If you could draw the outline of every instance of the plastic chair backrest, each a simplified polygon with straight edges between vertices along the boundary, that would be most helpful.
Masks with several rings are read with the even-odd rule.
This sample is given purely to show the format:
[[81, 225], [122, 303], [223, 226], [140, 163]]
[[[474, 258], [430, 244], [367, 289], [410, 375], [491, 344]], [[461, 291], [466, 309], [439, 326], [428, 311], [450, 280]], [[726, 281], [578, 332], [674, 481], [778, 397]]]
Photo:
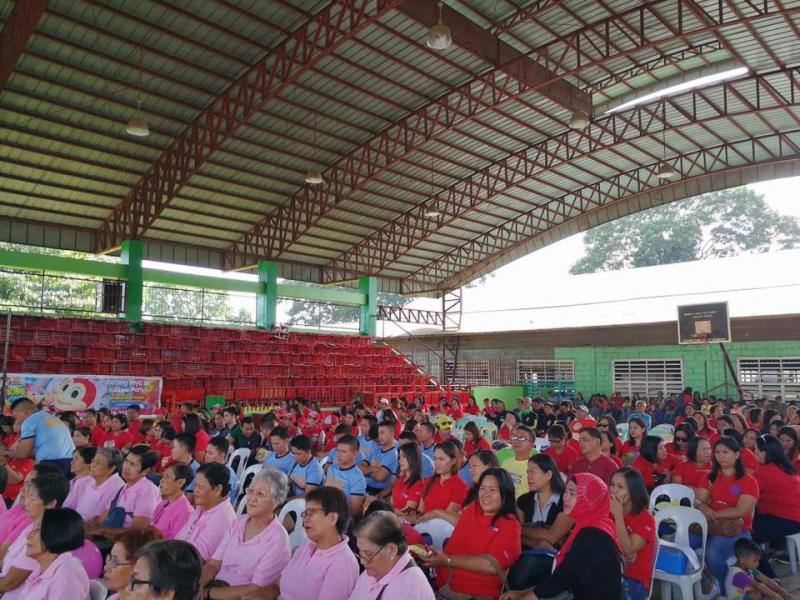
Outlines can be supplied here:
[[237, 481], [238, 486], [238, 490], [237, 495], [239, 495], [246, 490], [249, 485], [247, 481], [248, 477], [254, 476], [262, 470], [264, 465], [262, 464], [255, 464], [245, 469], [242, 474]]
[[669, 521], [675, 524], [674, 543], [689, 549], [691, 547], [689, 535], [689, 530], [692, 525], [699, 525], [701, 529], [701, 533], [702, 543], [700, 548], [695, 548], [701, 567], [704, 566], [704, 560], [706, 549], [708, 526], [706, 518], [700, 511], [694, 508], [679, 506], [666, 506], [659, 510], [655, 515], [655, 531], [658, 532], [662, 522]]
[[536, 450], [540, 452], [549, 447], [549, 441], [547, 438], [537, 437], [534, 445]]
[[239, 499], [235, 512], [237, 517], [243, 514], [246, 507], [247, 501], [247, 496], [246, 494]]
[[[243, 472], [247, 467], [247, 462], [250, 456], [250, 450], [246, 448], [240, 448], [232, 453], [227, 463], [226, 464], [235, 470], [237, 476], [237, 480], [241, 480], [241, 476]], [[239, 459], [234, 468], [234, 463], [238, 456]]]
[[480, 424], [479, 429], [481, 436], [491, 442], [495, 440], [497, 436], [498, 430], [497, 426], [492, 423], [487, 423]]
[[[657, 513], [655, 509], [660, 497], [666, 496], [672, 504], [686, 506], [686, 501], [688, 501], [688, 507], [694, 507], [695, 495], [693, 489], [682, 484], [670, 483], [657, 486], [652, 492], [650, 496], [649, 511], [654, 514]], [[663, 498], [660, 502], [664, 502]]]
[[326, 455], [318, 459], [320, 466], [324, 467], [329, 461], [329, 455], [326, 454]]
[[91, 580], [90, 583], [89, 595], [88, 600], [105, 600], [107, 595], [108, 591], [105, 585], [99, 580]]
[[293, 530], [289, 535], [290, 547], [292, 554], [296, 548], [308, 539], [303, 528], [301, 514], [305, 509], [305, 498], [295, 498], [284, 505], [278, 516], [279, 521], [282, 525], [286, 517], [291, 513], [295, 513], [295, 526]]
[[416, 524], [415, 529], [422, 534], [428, 534], [431, 539], [431, 546], [438, 550], [442, 549], [445, 542], [452, 534], [454, 527], [451, 523], [444, 519], [440, 518], [436, 518]]

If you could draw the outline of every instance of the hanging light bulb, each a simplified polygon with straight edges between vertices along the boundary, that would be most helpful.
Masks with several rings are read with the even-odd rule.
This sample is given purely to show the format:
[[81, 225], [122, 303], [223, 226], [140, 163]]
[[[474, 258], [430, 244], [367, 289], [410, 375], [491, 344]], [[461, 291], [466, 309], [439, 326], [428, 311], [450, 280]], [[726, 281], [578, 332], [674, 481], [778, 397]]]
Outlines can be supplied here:
[[305, 182], [311, 185], [318, 185], [324, 182], [324, 180], [320, 171], [316, 169], [309, 169], [306, 174], [305, 178]]
[[575, 110], [572, 114], [569, 124], [569, 127], [573, 129], [585, 129], [590, 123], [590, 117], [584, 112]]
[[662, 162], [656, 172], [657, 179], [667, 180], [676, 178], [680, 175], [673, 166], [667, 162]]
[[438, 2], [439, 15], [437, 23], [430, 29], [426, 39], [426, 45], [431, 48], [437, 50], [444, 50], [449, 48], [453, 44], [451, 33], [449, 29], [442, 21], [442, 2]]
[[130, 135], [138, 137], [147, 137], [150, 133], [149, 127], [147, 122], [143, 117], [141, 111], [141, 100], [137, 100], [137, 108], [134, 115], [128, 122], [126, 128], [126, 132]]

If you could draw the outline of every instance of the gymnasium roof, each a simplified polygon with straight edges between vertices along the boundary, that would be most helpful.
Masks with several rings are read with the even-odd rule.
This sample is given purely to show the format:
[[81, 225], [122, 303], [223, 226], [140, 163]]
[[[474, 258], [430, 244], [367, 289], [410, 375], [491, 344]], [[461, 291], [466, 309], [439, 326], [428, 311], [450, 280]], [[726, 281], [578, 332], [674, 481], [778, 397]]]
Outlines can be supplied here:
[[[279, 262], [282, 277], [324, 283], [346, 282], [364, 274], [380, 276], [384, 289], [409, 293], [451, 289], [547, 244], [625, 214], [706, 191], [800, 173], [800, 53], [800, 0], [652, 0], [449, 0], [442, 6], [442, 22], [451, 29], [454, 45], [442, 52], [426, 47], [426, 35], [439, 16], [432, 0], [25, 0], [0, 2], [0, 240], [93, 252], [113, 252], [124, 239], [144, 239], [147, 259], [223, 269], [245, 269], [264, 259]], [[607, 113], [610, 109], [654, 90], [737, 67], [748, 68], [738, 77]], [[150, 135], [136, 138], [125, 131], [139, 109]], [[592, 117], [588, 127], [570, 128], [570, 119], [580, 111]], [[666, 161], [678, 172], [673, 180], [656, 177]], [[306, 184], [306, 172], [320, 170], [324, 184]]]

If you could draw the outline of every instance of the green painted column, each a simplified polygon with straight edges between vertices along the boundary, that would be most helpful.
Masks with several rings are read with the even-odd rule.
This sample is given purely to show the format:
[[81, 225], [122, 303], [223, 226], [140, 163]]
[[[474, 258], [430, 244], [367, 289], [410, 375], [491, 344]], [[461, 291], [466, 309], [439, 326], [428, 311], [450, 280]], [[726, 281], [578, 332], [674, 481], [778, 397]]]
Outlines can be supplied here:
[[359, 278], [359, 292], [365, 295], [365, 302], [360, 306], [359, 321], [359, 332], [361, 335], [376, 336], [377, 295], [377, 279], [374, 277], [363, 276]]
[[258, 328], [265, 329], [271, 329], [275, 324], [276, 320], [277, 298], [277, 280], [278, 266], [275, 262], [263, 261], [257, 264], [258, 286], [256, 312], [256, 324]]
[[143, 245], [142, 240], [126, 240], [121, 243], [121, 263], [127, 267], [127, 277], [125, 308], [124, 318], [136, 328], [141, 324], [142, 318], [143, 290], [143, 271], [142, 267]]

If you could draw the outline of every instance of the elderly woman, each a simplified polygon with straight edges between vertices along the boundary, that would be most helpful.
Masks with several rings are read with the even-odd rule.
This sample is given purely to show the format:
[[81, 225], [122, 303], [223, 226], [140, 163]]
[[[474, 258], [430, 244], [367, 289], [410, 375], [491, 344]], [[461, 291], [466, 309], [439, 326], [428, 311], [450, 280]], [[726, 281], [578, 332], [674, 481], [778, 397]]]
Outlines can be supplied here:
[[[201, 585], [206, 588], [205, 598], [211, 600], [235, 600], [276, 581], [291, 557], [288, 534], [275, 515], [275, 508], [285, 501], [288, 490], [288, 479], [284, 473], [276, 469], [267, 468], [262, 470], [254, 476], [247, 493], [247, 514], [240, 517], [230, 527], [215, 551], [202, 570]], [[224, 583], [226, 587], [214, 587], [214, 582]]]
[[111, 549], [104, 568], [103, 581], [108, 590], [115, 592], [108, 600], [119, 600], [121, 592], [128, 587], [133, 570], [135, 556], [140, 549], [151, 542], [163, 539], [161, 533], [153, 527], [147, 527], [142, 529], [132, 529], [121, 534]]
[[91, 463], [96, 453], [96, 448], [88, 446], [78, 448], [74, 451], [70, 466], [70, 470], [73, 477], [70, 481], [70, 491], [72, 492], [76, 485], [81, 486], [90, 483], [90, 469]]
[[90, 464], [89, 475], [91, 479], [86, 485], [73, 489], [64, 502], [64, 507], [75, 509], [89, 526], [100, 523], [100, 518], [108, 508], [116, 495], [125, 484], [123, 480], [119, 475], [122, 469], [123, 459], [121, 452], [115, 449], [99, 448]]
[[186, 542], [170, 540], [153, 542], [147, 545], [138, 552], [125, 600], [197, 600], [202, 562], [196, 548]]
[[200, 466], [195, 476], [195, 488], [194, 493], [195, 509], [182, 529], [176, 535], [175, 540], [190, 542], [197, 549], [204, 562], [211, 559], [236, 517], [234, 510], [228, 499], [229, 489], [229, 474], [225, 465], [211, 463]]
[[387, 511], [377, 511], [362, 521], [355, 532], [359, 559], [364, 568], [348, 600], [429, 600], [434, 600], [434, 594], [423, 572], [418, 568], [408, 552], [406, 538], [400, 521], [396, 515]]
[[327, 600], [348, 600], [359, 576], [358, 562], [349, 547], [346, 532], [350, 514], [346, 497], [340, 489], [328, 485], [309, 491], [306, 495], [306, 507], [302, 515], [304, 528], [309, 540], [298, 548], [281, 574], [280, 582], [269, 586], [257, 597], [272, 600], [315, 600], [323, 597]]
[[159, 487], [162, 500], [154, 509], [152, 523], [162, 534], [167, 539], [172, 539], [183, 527], [193, 512], [193, 507], [184, 493], [185, 488], [192, 479], [192, 472], [188, 465], [173, 463], [166, 468], [160, 480]]
[[483, 472], [478, 482], [478, 498], [468, 505], [461, 514], [449, 540], [442, 551], [433, 550], [431, 554], [421, 559], [436, 569], [437, 575], [436, 586], [445, 596], [464, 597], [497, 598], [502, 587], [499, 571], [506, 571], [521, 555], [521, 528], [516, 512], [513, 480], [506, 470], [499, 468], [490, 468]]
[[84, 544], [84, 524], [79, 514], [72, 509], [55, 508], [45, 510], [41, 520], [30, 532], [27, 537], [26, 554], [38, 564], [37, 572], [28, 578], [20, 596], [28, 599], [69, 600], [88, 597], [89, 589], [89, 579], [86, 571], [81, 562], [69, 553], [78, 549]]
[[[33, 572], [38, 572], [39, 566], [37, 562], [26, 555], [26, 543], [28, 535], [38, 524], [46, 509], [59, 507], [66, 497], [69, 489], [67, 481], [63, 474], [59, 472], [48, 472], [34, 477], [26, 482], [27, 488], [24, 501], [24, 509], [30, 520], [30, 524], [19, 532], [3, 557], [2, 571], [0, 571], [0, 592], [4, 592], [3, 599], [22, 598], [22, 585]], [[40, 469], [38, 465], [34, 474]]]

